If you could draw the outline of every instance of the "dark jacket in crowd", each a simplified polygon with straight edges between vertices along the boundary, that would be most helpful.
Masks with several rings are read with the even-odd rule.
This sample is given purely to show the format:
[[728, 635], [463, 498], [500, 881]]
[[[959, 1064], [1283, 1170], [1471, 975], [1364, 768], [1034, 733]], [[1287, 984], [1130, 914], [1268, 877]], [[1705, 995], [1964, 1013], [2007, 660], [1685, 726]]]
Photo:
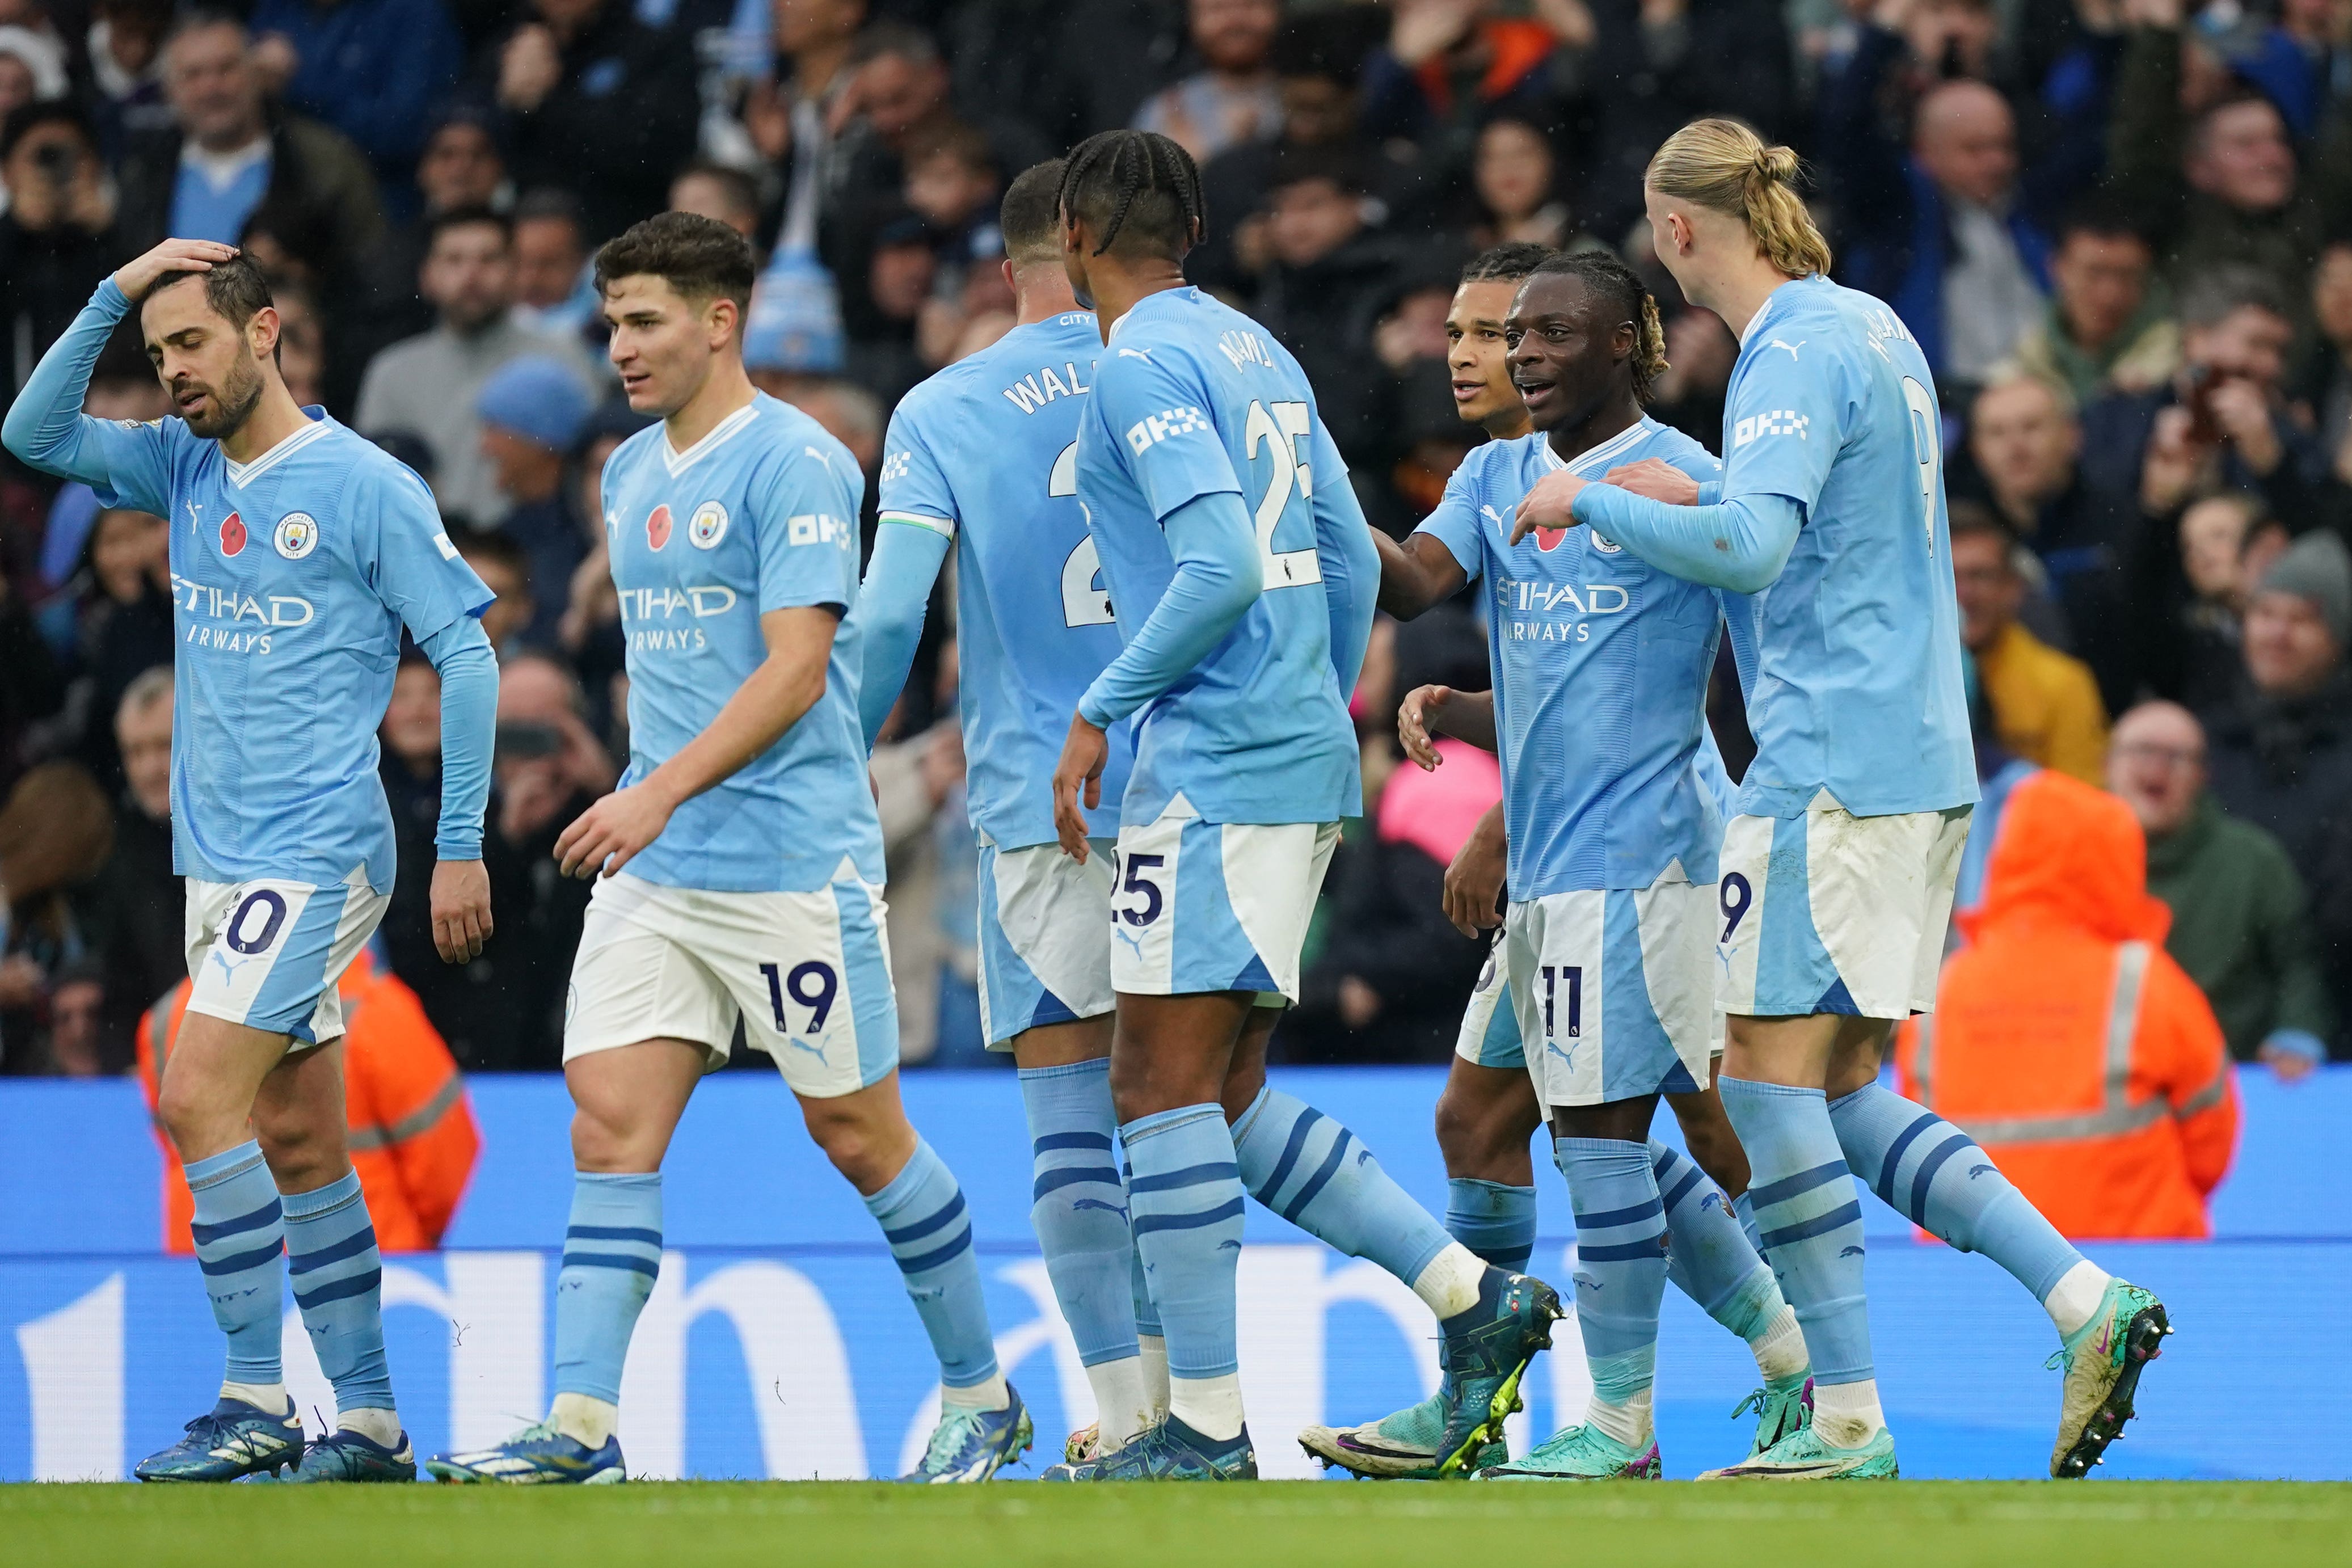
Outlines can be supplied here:
[[2209, 739], [2210, 788], [2230, 813], [2275, 835], [2297, 868], [2317, 866], [2331, 831], [2352, 812], [2352, 673], [2339, 668], [2325, 686], [2306, 699], [2283, 700], [2263, 695], [2242, 680], [2234, 702], [2201, 715]]
[[89, 914], [89, 939], [106, 975], [105, 1026], [101, 1061], [107, 1072], [129, 1071], [135, 1054], [135, 1030], [140, 1013], [185, 978], [183, 886], [173, 868], [171, 823], [149, 817], [127, 795], [118, 803], [112, 851], [84, 899]]
[[[321, 258], [331, 272], [345, 271], [373, 248], [383, 234], [383, 221], [375, 181], [365, 157], [338, 130], [297, 113], [272, 112], [269, 128], [273, 156], [269, 182], [257, 210], [279, 214], [288, 229], [324, 234], [331, 239], [332, 253]], [[183, 137], [174, 130], [131, 138], [116, 170], [120, 200], [117, 221], [123, 256], [138, 256], [167, 237], [179, 174]]]
[[117, 236], [63, 223], [40, 231], [25, 228], [13, 214], [0, 216], [0, 347], [7, 355], [6, 392], [11, 399], [24, 385], [43, 352], [66, 330], [99, 284], [127, 256]]

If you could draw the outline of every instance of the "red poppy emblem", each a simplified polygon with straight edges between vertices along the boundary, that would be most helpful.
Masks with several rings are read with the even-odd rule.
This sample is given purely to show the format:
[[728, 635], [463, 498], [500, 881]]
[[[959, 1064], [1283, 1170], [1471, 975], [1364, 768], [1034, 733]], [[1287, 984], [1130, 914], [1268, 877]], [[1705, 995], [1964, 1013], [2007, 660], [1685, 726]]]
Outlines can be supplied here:
[[238, 513], [232, 511], [222, 522], [220, 529], [220, 542], [224, 555], [234, 556], [239, 553], [247, 543], [247, 531]]
[[1539, 552], [1549, 552], [1555, 549], [1567, 535], [1568, 530], [1538, 527], [1534, 531]]
[[671, 536], [673, 530], [673, 521], [670, 510], [664, 504], [656, 507], [649, 515], [646, 523], [646, 533], [649, 548], [657, 551], [665, 547]]

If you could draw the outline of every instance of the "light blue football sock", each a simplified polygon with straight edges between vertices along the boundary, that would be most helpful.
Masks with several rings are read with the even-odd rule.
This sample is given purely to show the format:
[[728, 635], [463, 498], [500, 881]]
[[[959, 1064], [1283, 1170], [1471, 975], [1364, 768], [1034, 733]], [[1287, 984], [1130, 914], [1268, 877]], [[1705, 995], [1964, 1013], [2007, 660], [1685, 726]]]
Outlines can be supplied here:
[[1445, 1229], [1455, 1239], [1491, 1266], [1513, 1273], [1526, 1273], [1537, 1234], [1537, 1190], [1532, 1186], [1517, 1186], [1470, 1177], [1449, 1178]]
[[283, 1383], [279, 1337], [282, 1321], [284, 1218], [279, 1196], [257, 1142], [249, 1140], [236, 1147], [184, 1166], [194, 1201], [193, 1239], [216, 1322], [227, 1339], [226, 1382], [267, 1385]]
[[375, 1235], [356, 1172], [347, 1172], [340, 1180], [310, 1193], [285, 1195], [282, 1201], [290, 1285], [320, 1364], [332, 1385], [339, 1412], [394, 1407], [385, 1352], [381, 1305], [381, 1262]]
[[1974, 1140], [1933, 1112], [1874, 1083], [1830, 1103], [1830, 1113], [1847, 1162], [1888, 1205], [1958, 1250], [1981, 1253], [2009, 1271], [2041, 1302], [2082, 1257], [2004, 1176]]
[[1732, 1207], [1735, 1215], [1752, 1249], [1761, 1257], [1760, 1232], [1757, 1225], [1751, 1202], [1745, 1192], [1733, 1201]]
[[1268, 1086], [1234, 1126], [1234, 1141], [1243, 1184], [1260, 1203], [1345, 1254], [1369, 1259], [1410, 1286], [1454, 1237], [1388, 1176], [1370, 1152], [1346, 1127], [1293, 1097]]
[[1667, 1273], [1668, 1228], [1647, 1145], [1622, 1140], [1561, 1138], [1555, 1141], [1554, 1161], [1568, 1181], [1577, 1227], [1576, 1311], [1596, 1398], [1616, 1407], [1633, 1405], [1650, 1390], [1654, 1382], [1659, 1315]]
[[657, 1279], [662, 1251], [662, 1178], [659, 1173], [617, 1173], [578, 1172], [557, 1289], [555, 1343], [556, 1393], [580, 1394], [617, 1405], [627, 1348], [635, 1324]]
[[1654, 1140], [1647, 1145], [1670, 1232], [1669, 1279], [1724, 1328], [1746, 1342], [1755, 1339], [1777, 1317], [1785, 1302], [1770, 1268], [1757, 1253], [1719, 1189], [1686, 1154]]
[[1061, 1066], [1021, 1069], [1018, 1075], [1033, 1145], [1033, 1219], [1058, 1304], [1072, 1333], [1082, 1364], [1090, 1366], [1139, 1355], [1134, 1288], [1138, 1268], [1126, 1208], [1126, 1190], [1113, 1153], [1116, 1123], [1106, 1058]]
[[919, 1140], [907, 1164], [888, 1184], [863, 1201], [884, 1232], [940, 1364], [943, 1387], [967, 1388], [988, 1382], [999, 1372], [964, 1195], [952, 1173], [927, 1142]]
[[1759, 1230], [1761, 1246], [1802, 1329], [1816, 1385], [1857, 1383], [1874, 1379], [1864, 1281], [1864, 1247], [1860, 1205], [1822, 1090], [1726, 1078], [1719, 1081], [1725, 1109], [1749, 1158], [1753, 1182], [1746, 1195]]
[[1171, 1378], [1197, 1381], [1237, 1374], [1235, 1284], [1245, 1201], [1222, 1106], [1207, 1103], [1177, 1108], [1122, 1124], [1120, 1132], [1131, 1172], [1128, 1184], [1131, 1229], [1164, 1333]]

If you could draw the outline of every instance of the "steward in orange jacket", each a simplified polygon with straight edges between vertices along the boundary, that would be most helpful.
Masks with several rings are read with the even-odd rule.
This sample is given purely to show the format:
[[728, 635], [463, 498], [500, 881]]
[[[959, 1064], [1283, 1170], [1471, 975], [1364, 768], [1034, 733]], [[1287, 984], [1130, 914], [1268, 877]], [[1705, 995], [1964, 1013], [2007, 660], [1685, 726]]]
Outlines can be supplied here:
[[2222, 1033], [2205, 997], [2162, 946], [2170, 911], [2146, 891], [2144, 836], [2127, 808], [2111, 795], [2048, 769], [2020, 784], [2010, 796], [1990, 856], [1981, 906], [1958, 917], [1969, 942], [1945, 963], [1935, 1011], [1904, 1026], [1896, 1049], [1903, 1092], [1969, 1131], [2041, 1213], [2068, 1237], [2201, 1237], [2209, 1234], [2205, 1200], [2229, 1169], [2239, 1112]]
[[[349, 1151], [383, 1252], [423, 1251], [437, 1247], [465, 1190], [478, 1151], [479, 1138], [457, 1064], [412, 990], [362, 949], [338, 982], [345, 1022], [344, 1067]], [[138, 1068], [152, 1118], [163, 1065], [193, 988], [185, 980], [142, 1016], [138, 1034]], [[164, 1150], [164, 1247], [169, 1252], [192, 1253], [193, 1203], [179, 1160], [157, 1121], [155, 1132]]]

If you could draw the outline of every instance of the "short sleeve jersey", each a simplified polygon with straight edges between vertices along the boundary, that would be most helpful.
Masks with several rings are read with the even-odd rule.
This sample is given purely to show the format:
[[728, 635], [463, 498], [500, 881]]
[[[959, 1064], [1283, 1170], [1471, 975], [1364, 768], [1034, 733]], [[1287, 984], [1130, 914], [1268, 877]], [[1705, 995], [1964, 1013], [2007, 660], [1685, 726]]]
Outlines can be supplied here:
[[100, 503], [150, 511], [168, 519], [176, 654], [172, 800], [175, 872], [204, 880], [232, 882], [265, 876], [331, 886], [359, 873], [374, 891], [389, 892], [395, 872], [394, 826], [379, 776], [377, 737], [406, 634], [422, 643], [486, 609], [493, 597], [448, 540], [429, 491], [415, 473], [314, 407], [305, 426], [247, 464], [230, 461], [217, 442], [193, 436], [179, 418], [95, 425], [110, 478], [98, 491]]
[[1724, 427], [1725, 500], [1753, 495], [1785, 495], [1803, 510], [1803, 524], [1790, 561], [1772, 584], [1745, 599], [1754, 653], [1741, 669], [1757, 753], [1742, 784], [1741, 810], [1755, 816], [1799, 816], [1823, 796], [1860, 816], [1947, 809], [1976, 800], [1941, 463], [1940, 416], [1932, 375], [1916, 342], [1889, 307], [1874, 298], [1815, 277], [1781, 285], [1749, 324], [1728, 389]]
[[[891, 419], [881, 475], [882, 521], [932, 529], [955, 542], [957, 663], [971, 820], [991, 844], [1008, 850], [1055, 841], [1050, 780], [1080, 696], [1121, 646], [1097, 555], [1077, 494], [1076, 434], [1103, 347], [1095, 316], [1077, 310], [1014, 329], [990, 347], [943, 370], [907, 395]], [[1124, 721], [1113, 730], [1103, 797], [1116, 802], [1126, 787], [1132, 744], [1130, 725]]]
[[1454, 473], [1440, 505], [1422, 525], [1484, 589], [1509, 847], [1508, 885], [1515, 900], [1578, 889], [1648, 888], [1675, 868], [1695, 883], [1716, 879], [1722, 822], [1700, 773], [1706, 688], [1722, 619], [1717, 594], [1651, 566], [1589, 527], [1538, 531], [1516, 545], [1508, 543], [1517, 504], [1544, 474], [1564, 468], [1591, 479], [1619, 465], [1655, 456], [1705, 483], [1719, 472], [1717, 461], [1690, 437], [1646, 418], [1563, 465], [1541, 434], [1475, 447]]
[[1347, 484], [1345, 466], [1322, 423], [1306, 374], [1262, 326], [1193, 288], [1150, 294], [1118, 321], [1097, 363], [1095, 390], [1080, 420], [1077, 481], [1122, 638], [1134, 637], [1157, 605], [1176, 571], [1162, 521], [1202, 495], [1234, 492], [1253, 519], [1265, 591], [1197, 667], [1136, 714], [1135, 756], [1121, 816], [1129, 826], [1155, 821], [1180, 794], [1207, 821], [1242, 825], [1333, 821], [1360, 810], [1360, 766], [1352, 726], [1333, 666], [1312, 496], [1315, 486]]
[[701, 732], [768, 656], [760, 617], [777, 609], [826, 605], [845, 618], [834, 638], [824, 694], [764, 753], [677, 810], [657, 839], [628, 864], [629, 873], [665, 885], [716, 891], [818, 891], [848, 873], [875, 885], [883, 881], [882, 847], [857, 711], [856, 626], [861, 477], [852, 454], [807, 416], [761, 393], [680, 454], [658, 424], [630, 437], [607, 459], [603, 486], [605, 527], [625, 640], [631, 754], [623, 784], [639, 783]]

